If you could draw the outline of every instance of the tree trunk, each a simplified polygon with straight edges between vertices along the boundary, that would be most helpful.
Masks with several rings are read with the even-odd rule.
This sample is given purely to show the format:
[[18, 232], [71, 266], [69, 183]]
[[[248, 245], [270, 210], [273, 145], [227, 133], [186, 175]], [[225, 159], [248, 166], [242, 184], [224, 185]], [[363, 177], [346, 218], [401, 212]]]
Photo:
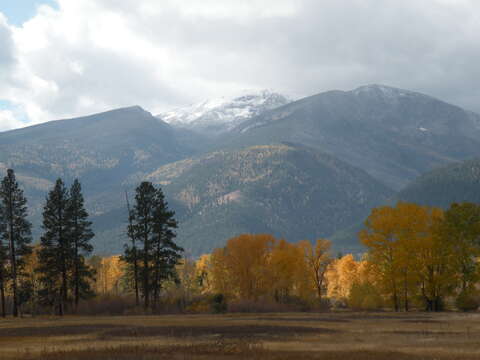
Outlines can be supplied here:
[[395, 280], [392, 281], [393, 288], [392, 291], [393, 289], [392, 299], [393, 297], [394, 308], [395, 312], [398, 312], [399, 310], [398, 298], [396, 284], [395, 285]]
[[75, 312], [78, 310], [79, 300], [80, 295], [79, 292], [80, 283], [79, 266], [78, 243], [78, 239], [75, 239], [75, 250], [74, 248], [75, 253], [74, 255], [75, 257], [74, 262], [75, 266], [74, 271], [74, 279], [75, 285], [74, 294]]
[[64, 239], [63, 228], [62, 230], [64, 218], [63, 209], [59, 206], [58, 212], [58, 216], [60, 224], [58, 236], [59, 236], [59, 241], [61, 245], [62, 258], [61, 269], [62, 282], [60, 294], [60, 316], [63, 316], [65, 311], [65, 307], [68, 300], [68, 292], [67, 263], [68, 252], [67, 249], [66, 239]]
[[407, 274], [405, 271], [404, 278], [404, 308], [405, 312], [408, 312], [409, 310], [408, 290], [408, 283]]
[[133, 242], [134, 260], [134, 282], [135, 292], [136, 306], [139, 306], [139, 296], [138, 277], [138, 268], [137, 251], [135, 243], [135, 241], [133, 238]]
[[150, 304], [149, 299], [150, 301], [150, 292], [149, 275], [148, 252], [149, 254], [148, 240], [147, 225], [145, 225], [144, 248], [144, 260], [143, 258], [144, 266], [143, 272], [144, 294], [144, 309], [146, 310], [149, 308]]
[[[3, 274], [3, 270], [4, 269], [0, 268], [0, 295], [1, 305], [2, 317], [5, 318], [6, 316], [5, 297], [4, 281]], [[0, 266], [2, 266], [1, 263]]]
[[138, 308], [139, 304], [139, 299], [138, 276], [138, 266], [137, 251], [136, 246], [135, 235], [133, 231], [132, 216], [132, 214], [130, 209], [130, 205], [127, 191], [125, 191], [125, 196], [127, 205], [127, 209], [129, 218], [129, 223], [130, 227], [129, 232], [131, 237], [132, 243], [132, 247], [134, 259], [134, 281], [135, 295], [136, 305]]

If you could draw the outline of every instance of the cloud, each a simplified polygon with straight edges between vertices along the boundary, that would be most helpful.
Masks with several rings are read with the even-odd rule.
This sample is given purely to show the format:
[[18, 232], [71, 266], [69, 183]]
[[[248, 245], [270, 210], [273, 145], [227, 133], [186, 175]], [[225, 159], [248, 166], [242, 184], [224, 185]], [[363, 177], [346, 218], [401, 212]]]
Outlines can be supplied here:
[[[0, 60], [0, 99], [6, 99], [23, 110], [30, 124], [58, 118], [77, 116], [122, 106], [138, 104], [155, 113], [180, 105], [216, 96], [231, 95], [245, 88], [270, 88], [298, 97], [333, 89], [348, 89], [369, 83], [381, 83], [424, 92], [473, 110], [480, 111], [480, 72], [477, 65], [480, 61], [479, 20], [480, 3], [473, 1], [432, 0], [428, 2], [412, 1], [339, 0], [330, 2], [311, 0], [203, 0], [163, 1], [151, 0], [58, 0], [58, 10], [48, 6], [39, 7], [35, 16], [20, 27], [10, 26], [0, 17]], [[7, 122], [13, 127], [19, 122]]]
[[13, 111], [0, 109], [0, 132], [3, 131], [11, 129], [17, 128], [24, 125], [21, 121], [18, 120]]

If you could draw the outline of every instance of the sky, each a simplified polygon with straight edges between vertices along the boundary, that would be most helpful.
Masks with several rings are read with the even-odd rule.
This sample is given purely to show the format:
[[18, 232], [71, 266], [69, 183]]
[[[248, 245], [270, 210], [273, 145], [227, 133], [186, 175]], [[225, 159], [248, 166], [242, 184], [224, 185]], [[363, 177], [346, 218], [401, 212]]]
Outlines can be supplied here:
[[234, 95], [247, 89], [256, 90], [268, 88], [294, 98], [298, 98], [334, 89], [349, 90], [362, 85], [377, 83], [422, 92], [480, 113], [480, 1], [474, 0], [241, 0], [47, 0], [0, 0], [0, 131], [22, 127], [51, 120], [80, 116], [124, 106], [139, 105], [155, 114], [174, 108], [210, 98]]

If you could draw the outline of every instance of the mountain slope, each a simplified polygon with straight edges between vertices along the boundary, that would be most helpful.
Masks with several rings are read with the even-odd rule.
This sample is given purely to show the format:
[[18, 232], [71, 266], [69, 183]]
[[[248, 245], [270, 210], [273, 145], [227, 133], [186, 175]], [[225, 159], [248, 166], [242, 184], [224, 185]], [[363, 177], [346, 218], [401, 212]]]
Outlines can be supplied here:
[[184, 141], [185, 136], [191, 138], [191, 134], [181, 133], [139, 107], [130, 107], [79, 118], [55, 121], [22, 129], [0, 133], [0, 170], [10, 167], [15, 169], [26, 191], [36, 230], [39, 230], [41, 212], [46, 193], [50, 188], [57, 177], [62, 177], [68, 182], [80, 177], [86, 197], [86, 204], [92, 216], [101, 216], [108, 211], [123, 198], [124, 182], [132, 177], [138, 178], [163, 164], [169, 163], [190, 156], [194, 151], [191, 145], [194, 141]]
[[402, 200], [446, 208], [453, 202], [469, 202], [480, 203], [480, 160], [478, 158], [436, 169], [419, 177], [399, 193], [397, 197]]
[[184, 246], [195, 254], [211, 250], [214, 246], [220, 246], [230, 237], [244, 232], [269, 233], [294, 241], [327, 236], [360, 220], [368, 213], [371, 207], [385, 202], [393, 192], [363, 172], [329, 155], [301, 146], [290, 144], [256, 146], [236, 151], [220, 151], [166, 165], [151, 173], [146, 179], [162, 185], [177, 211], [180, 220], [179, 239]]
[[242, 123], [216, 144], [213, 148], [241, 148], [246, 146], [287, 141], [307, 145], [329, 153], [353, 165], [360, 167], [377, 179], [396, 189], [400, 189], [420, 174], [442, 165], [480, 155], [480, 116], [428, 96], [414, 92], [378, 85], [369, 85], [350, 91], [331, 91], [299, 100], [269, 111]]
[[247, 120], [264, 112], [281, 106], [286, 104], [290, 101], [282, 95], [268, 90], [264, 90], [259, 92], [250, 93], [234, 98], [225, 98], [209, 100], [196, 104], [172, 110], [158, 115], [157, 117], [176, 127], [184, 128], [211, 135], [217, 135], [229, 130]]

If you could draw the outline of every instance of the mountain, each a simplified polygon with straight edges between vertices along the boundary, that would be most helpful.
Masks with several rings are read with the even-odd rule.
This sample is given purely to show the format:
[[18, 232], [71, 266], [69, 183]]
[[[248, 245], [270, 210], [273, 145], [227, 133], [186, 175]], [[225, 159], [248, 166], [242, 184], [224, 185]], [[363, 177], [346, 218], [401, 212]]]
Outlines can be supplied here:
[[426, 95], [410, 91], [379, 85], [368, 85], [349, 91], [331, 91], [308, 97], [266, 112], [243, 122], [233, 129], [215, 144], [211, 149], [240, 148], [248, 146], [287, 141], [310, 146], [331, 154], [350, 164], [360, 167], [378, 180], [398, 190], [421, 174], [436, 167], [480, 155], [480, 116]]
[[244, 121], [261, 114], [267, 110], [274, 109], [290, 102], [285, 96], [268, 90], [263, 90], [259, 92], [255, 92], [232, 98], [224, 98], [208, 100], [197, 104], [179, 108], [157, 115], [157, 117], [170, 124], [177, 127], [184, 128], [210, 135], [217, 135], [225, 132], [240, 124]]
[[[60, 120], [0, 134], [0, 174], [10, 167], [15, 169], [28, 198], [31, 218], [35, 226], [35, 239], [39, 236], [42, 207], [47, 193], [58, 176], [70, 183], [77, 176], [82, 183], [88, 209], [94, 224], [96, 252], [105, 254], [118, 253], [123, 249], [126, 222], [125, 189], [131, 197], [137, 184], [146, 178], [161, 185], [180, 222], [179, 241], [194, 255], [222, 244], [229, 237], [242, 232], [268, 232], [292, 241], [326, 236], [334, 238], [336, 249], [348, 251], [355, 241], [354, 233], [373, 207], [384, 203], [395, 195], [391, 189], [402, 189], [408, 182], [436, 167], [454, 163], [463, 168], [459, 162], [471, 157], [480, 157], [480, 116], [422, 94], [378, 85], [369, 85], [350, 91], [331, 91], [291, 102], [271, 91], [237, 98], [215, 106], [211, 104], [177, 112], [177, 118], [164, 116], [170, 124], [137, 106], [114, 110], [79, 118]], [[431, 175], [440, 184], [440, 178], [469, 193], [465, 196], [472, 200], [477, 180], [454, 181], [440, 172], [420, 178], [400, 194], [406, 199], [441, 198], [442, 190], [432, 195]], [[452, 201], [445, 196], [444, 204]], [[473, 167], [467, 164], [464, 172]]]
[[364, 218], [373, 206], [384, 203], [394, 193], [362, 170], [347, 164], [331, 156], [306, 147], [293, 144], [256, 146], [234, 151], [219, 151], [165, 165], [148, 175], [147, 179], [162, 186], [169, 197], [172, 205], [177, 211], [180, 225], [177, 237], [183, 246], [194, 254], [210, 251], [213, 247], [220, 246], [230, 237], [244, 232], [257, 233], [269, 233], [294, 241], [328, 236]]
[[185, 158], [193, 154], [196, 150], [191, 144], [202, 141], [197, 137], [192, 142], [192, 134], [178, 131], [141, 108], [134, 106], [74, 119], [60, 120], [12, 131], [0, 133], [0, 171], [10, 167], [15, 169], [29, 199], [30, 210], [38, 233], [42, 208], [46, 193], [53, 185], [56, 178], [61, 177], [69, 182], [78, 177], [82, 183], [86, 197], [86, 204], [95, 222], [100, 228], [106, 225], [94, 219], [110, 211], [114, 205], [123, 199], [124, 183], [127, 179], [138, 178], [161, 165]]
[[451, 203], [456, 202], [469, 202], [480, 203], [480, 159], [477, 158], [439, 168], [425, 174], [419, 177], [400, 192], [397, 197], [401, 200], [420, 203], [427, 205], [448, 208]]

